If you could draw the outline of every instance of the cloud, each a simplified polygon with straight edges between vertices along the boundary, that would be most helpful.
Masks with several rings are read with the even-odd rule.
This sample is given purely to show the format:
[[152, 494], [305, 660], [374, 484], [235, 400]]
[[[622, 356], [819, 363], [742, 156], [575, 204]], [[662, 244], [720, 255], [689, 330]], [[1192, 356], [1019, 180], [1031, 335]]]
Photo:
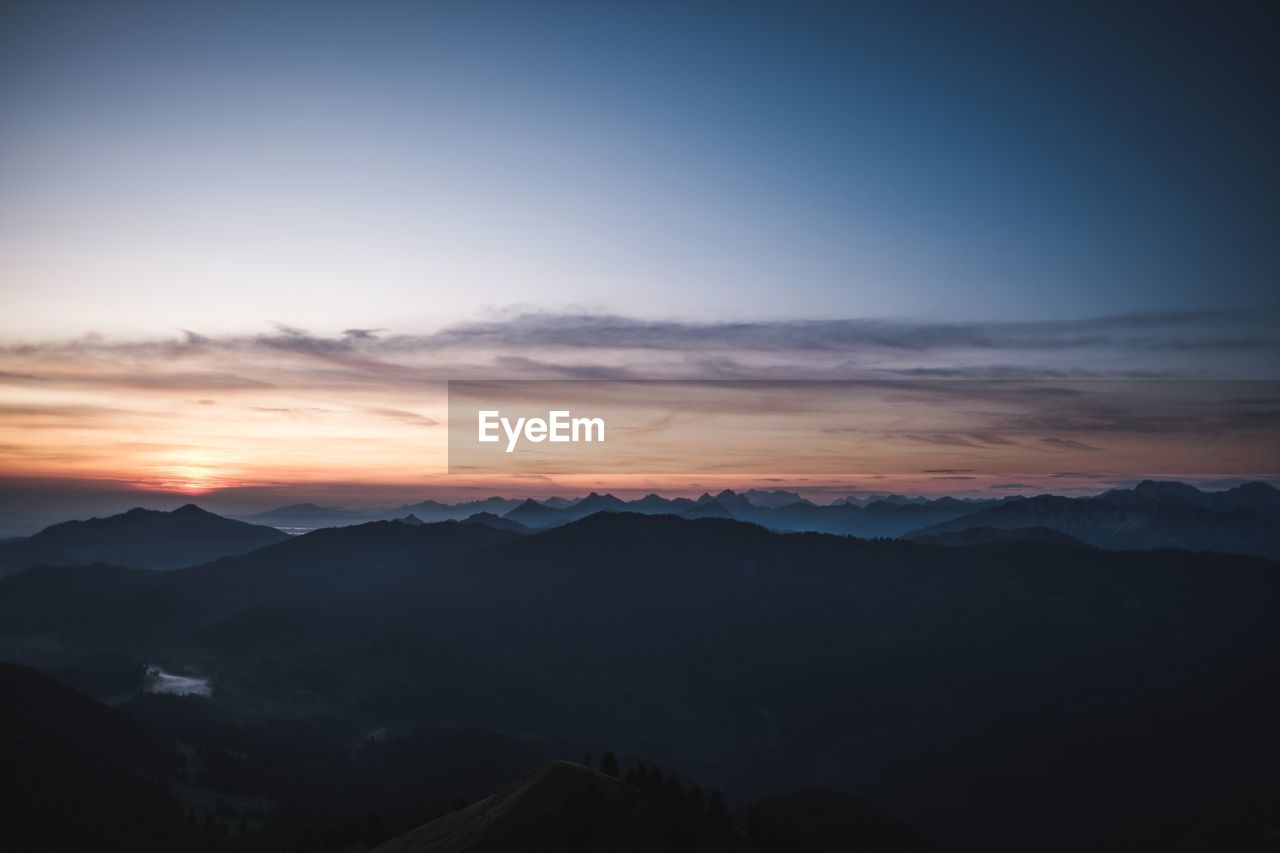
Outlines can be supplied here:
[[0, 420], [9, 422], [16, 418], [21, 418], [42, 422], [58, 422], [64, 425], [86, 428], [101, 420], [123, 416], [137, 416], [137, 412], [125, 407], [100, 405], [39, 403], [0, 403]]
[[978, 448], [980, 445], [969, 439], [959, 435], [937, 434], [930, 435], [924, 434], [904, 434], [900, 436], [910, 442], [945, 447]]
[[1080, 451], [1100, 451], [1102, 448], [1086, 444], [1082, 442], [1070, 439], [1064, 439], [1056, 437], [1043, 437], [1038, 440], [1043, 444], [1058, 449]]
[[401, 409], [380, 407], [364, 408], [365, 412], [376, 416], [406, 423], [424, 426], [436, 426], [439, 422], [432, 418], [413, 412]]
[[[634, 318], [608, 314], [531, 312], [455, 324], [427, 334], [389, 334], [383, 329], [352, 328], [330, 337], [281, 323], [268, 333], [212, 337], [190, 330], [167, 340], [110, 341], [94, 334], [63, 342], [1, 346], [2, 355], [20, 360], [82, 356], [183, 360], [255, 353], [302, 359], [314, 368], [390, 371], [406, 364], [505, 370], [507, 375], [612, 378], [679, 375], [704, 378], [835, 377], [873, 374], [925, 378], [1083, 378], [1117, 374], [1106, 360], [1091, 364], [1100, 353], [1121, 352], [1136, 356], [1162, 352], [1236, 352], [1256, 362], [1258, 352], [1280, 352], [1280, 341], [1272, 330], [1277, 318], [1266, 312], [1185, 311], [1144, 313], [1070, 320], [1001, 322], [927, 322], [884, 319], [776, 320], [702, 323]], [[1170, 365], [1130, 363], [1123, 373], [1134, 376], [1169, 375]], [[991, 364], [984, 361], [989, 353], [1037, 355], [1038, 360]], [[14, 371], [7, 380], [33, 379], [38, 373]]]
[[1242, 334], [1239, 327], [1257, 325], [1257, 317], [1240, 312], [1212, 311], [1137, 313], [1077, 320], [943, 323], [864, 319], [763, 321], [701, 323], [636, 319], [604, 314], [527, 313], [490, 321], [462, 323], [421, 339], [423, 345], [439, 348], [489, 346], [650, 349], [701, 352], [716, 350], [753, 351], [858, 351], [870, 349], [922, 352], [956, 349], [997, 350], [1056, 350], [1122, 346], [1138, 349], [1276, 349], [1276, 338], [1265, 333]]
[[[1217, 312], [1151, 313], [1066, 321], [929, 323], [879, 319], [800, 320], [693, 323], [596, 314], [527, 312], [456, 324], [425, 334], [400, 334], [376, 328], [353, 328], [326, 335], [283, 323], [256, 334], [210, 336], [189, 329], [161, 339], [114, 340], [95, 335], [54, 342], [0, 345], [1, 442], [54, 452], [82, 440], [99, 442], [84, 470], [109, 475], [122, 463], [96, 462], [111, 435], [126, 439], [144, 429], [169, 444], [136, 455], [135, 469], [151, 472], [232, 464], [247, 482], [273, 476], [283, 465], [312, 477], [318, 465], [335, 477], [347, 469], [367, 472], [375, 462], [396, 477], [405, 476], [402, 458], [440, 449], [444, 430], [422, 431], [444, 417], [446, 380], [678, 380], [686, 387], [671, 434], [701, 418], [786, 414], [780, 428], [818, 437], [796, 446], [807, 471], [833, 460], [873, 459], [881, 453], [903, 461], [900, 469], [940, 478], [992, 473], [986, 463], [1017, 459], [999, 478], [1029, 478], [1064, 461], [1063, 453], [1110, 451], [1109, 459], [1125, 458], [1125, 475], [1209, 437], [1230, 437], [1234, 455], [1250, 455], [1250, 471], [1276, 470], [1264, 450], [1280, 426], [1280, 383], [1194, 383], [1170, 380], [1234, 351], [1265, 373], [1277, 338], [1255, 333], [1271, 316]], [[1177, 360], [1190, 341], [1204, 345], [1193, 358]], [[610, 394], [635, 394], [621, 382]], [[1095, 381], [1116, 375], [1142, 381]], [[1080, 479], [1118, 475], [1110, 469]], [[55, 470], [32, 463], [21, 470]]]
[[332, 410], [316, 407], [277, 407], [253, 406], [249, 407], [254, 411], [271, 414], [280, 414], [290, 416], [306, 416], [318, 414], [330, 414]]
[[991, 433], [970, 433], [969, 436], [972, 441], [982, 445], [1001, 447], [1014, 446], [1016, 442], [1002, 436]]

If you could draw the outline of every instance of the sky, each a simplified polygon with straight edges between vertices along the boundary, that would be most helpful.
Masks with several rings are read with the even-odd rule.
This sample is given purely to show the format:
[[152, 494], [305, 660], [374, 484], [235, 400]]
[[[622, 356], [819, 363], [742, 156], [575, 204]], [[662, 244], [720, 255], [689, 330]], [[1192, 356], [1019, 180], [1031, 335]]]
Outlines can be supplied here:
[[0, 474], [15, 490], [148, 489], [304, 491], [308, 482], [374, 500], [390, 490], [461, 488], [437, 477], [442, 381], [452, 378], [853, 378], [894, 375], [1280, 378], [1280, 155], [1275, 4], [1011, 3], [119, 3], [5, 3], [0, 19]]

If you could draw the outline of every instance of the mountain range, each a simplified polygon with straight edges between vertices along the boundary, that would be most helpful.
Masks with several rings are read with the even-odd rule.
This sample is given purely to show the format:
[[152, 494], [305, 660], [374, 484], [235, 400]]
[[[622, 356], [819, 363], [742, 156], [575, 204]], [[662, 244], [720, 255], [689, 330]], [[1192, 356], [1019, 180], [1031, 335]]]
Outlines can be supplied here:
[[[1265, 722], [1280, 710], [1263, 686], [1280, 648], [1273, 615], [1280, 602], [1276, 563], [1246, 555], [1274, 556], [1280, 493], [1261, 482], [1210, 493], [1182, 483], [1147, 481], [1087, 498], [926, 499], [897, 496], [820, 506], [785, 491], [629, 500], [594, 492], [579, 500], [420, 502], [371, 522], [349, 517], [299, 535], [186, 507], [66, 522], [0, 547], [0, 658], [35, 666], [121, 704], [123, 716], [19, 667], [0, 671], [26, 704], [0, 706], [7, 727], [25, 739], [4, 782], [36, 832], [62, 839], [49, 803], [60, 787], [97, 799], [118, 849], [222, 849], [212, 834], [238, 814], [242, 850], [345, 849], [360, 839], [390, 851], [612, 850], [622, 837], [636, 850], [933, 850], [914, 827], [955, 850], [1073, 849], [1106, 835], [1108, 848], [1245, 846], [1276, 819], [1262, 780], [1280, 751]], [[647, 756], [743, 803], [736, 819], [645, 775], [634, 756]], [[165, 667], [212, 684], [210, 701], [149, 696], [144, 671]], [[616, 747], [631, 775], [621, 780], [574, 762], [576, 754]], [[173, 803], [210, 803], [200, 784], [239, 798], [225, 813]], [[347, 510], [293, 507], [278, 512], [321, 522]], [[1159, 757], [1171, 741], [1181, 744], [1176, 768]], [[353, 829], [371, 808], [386, 814], [366, 830]], [[69, 833], [66, 849], [89, 849], [92, 839]], [[149, 827], [128, 823], [159, 809], [166, 816]], [[1120, 783], [1098, 784], [1096, 768], [1105, 763]], [[1036, 833], [1046, 823], [1060, 828], [1053, 844]], [[298, 834], [320, 828], [325, 840], [312, 845]], [[1194, 816], [1194, 830], [1170, 820], [1170, 814]]]
[[1035, 531], [1052, 531], [1096, 547], [1131, 550], [1170, 547], [1280, 557], [1280, 490], [1258, 481], [1212, 493], [1175, 481], [1144, 481], [1129, 489], [1116, 489], [1092, 497], [1018, 496], [985, 499], [942, 497], [935, 499], [897, 495], [843, 498], [821, 506], [785, 490], [707, 493], [696, 499], [649, 494], [633, 501], [594, 492], [582, 498], [514, 501], [497, 497], [451, 505], [430, 501], [387, 510], [357, 511], [304, 505], [281, 508], [252, 518], [260, 522], [289, 521], [291, 529], [357, 523], [364, 520], [401, 518], [408, 512], [423, 521], [464, 520], [477, 515], [475, 521], [495, 525], [497, 517], [520, 526], [507, 529], [546, 529], [576, 521], [601, 511], [675, 515], [686, 518], [722, 518], [751, 522], [778, 531], [830, 533], [863, 537], [917, 538], [958, 545], [975, 539], [957, 535], [973, 528], [1004, 531], [1003, 538], [1036, 537]]
[[431, 500], [394, 507], [366, 509], [351, 509], [335, 506], [323, 506], [312, 503], [293, 504], [240, 518], [247, 522], [297, 530], [307, 530], [321, 527], [346, 525], [378, 520], [393, 520], [410, 514], [426, 523], [451, 520], [462, 520], [481, 511], [501, 515], [521, 504], [519, 500], [491, 497], [486, 499], [449, 504]]
[[989, 508], [923, 528], [912, 535], [921, 538], [960, 533], [975, 528], [1011, 531], [1029, 528], [1049, 529], [1097, 547], [1128, 550], [1170, 548], [1280, 557], [1280, 513], [1243, 508], [1220, 509], [1158, 497], [1145, 500], [1131, 492], [1123, 495], [1106, 495], [1091, 499], [1074, 499], [1046, 495]]
[[[715, 518], [748, 522], [779, 532], [817, 532], [864, 538], [898, 538], [959, 547], [996, 541], [1037, 540], [1121, 550], [1175, 548], [1280, 558], [1280, 491], [1260, 481], [1213, 493], [1179, 482], [1144, 481], [1133, 487], [1080, 498], [1046, 495], [997, 499], [911, 498], [888, 496], [859, 504], [848, 500], [820, 506], [785, 491], [705, 494], [697, 499], [664, 497], [654, 494], [628, 501], [595, 492], [577, 500], [515, 501], [496, 497], [450, 505], [432, 501], [374, 512], [386, 521], [413, 526], [454, 520], [514, 533], [548, 530], [603, 512], [671, 515], [687, 519]], [[291, 522], [278, 527], [225, 518], [190, 504], [169, 512], [137, 508], [114, 516], [55, 524], [30, 537], [0, 541], [0, 577], [37, 565], [66, 566], [106, 563], [138, 569], [170, 569], [249, 552], [287, 540], [292, 533], [369, 523], [364, 512], [302, 503], [254, 516], [261, 521]]]
[[[1269, 723], [1279, 711], [1267, 681], [1280, 647], [1280, 577], [1269, 560], [1166, 549], [1140, 553], [1095, 548], [1042, 533], [1017, 538], [986, 532], [962, 547], [773, 530], [731, 519], [606, 511], [537, 531], [503, 530], [484, 523], [382, 521], [321, 530], [172, 572], [94, 565], [32, 568], [0, 580], [0, 656], [97, 686], [137, 721], [198, 748], [207, 786], [278, 816], [265, 823], [285, 835], [313, 827], [322, 836], [379, 809], [394, 836], [445, 813], [453, 789], [473, 804], [548, 761], [616, 750], [626, 768], [642, 756], [738, 803], [760, 802], [817, 786], [871, 803], [954, 850], [1153, 849], [1178, 841], [1189, 848], [1243, 849], [1277, 818], [1267, 785], [1280, 750]], [[117, 659], [208, 679], [211, 699], [150, 696]], [[794, 804], [807, 825], [827, 824], [850, 806], [828, 796]], [[478, 832], [497, 813], [476, 808], [429, 832]]]

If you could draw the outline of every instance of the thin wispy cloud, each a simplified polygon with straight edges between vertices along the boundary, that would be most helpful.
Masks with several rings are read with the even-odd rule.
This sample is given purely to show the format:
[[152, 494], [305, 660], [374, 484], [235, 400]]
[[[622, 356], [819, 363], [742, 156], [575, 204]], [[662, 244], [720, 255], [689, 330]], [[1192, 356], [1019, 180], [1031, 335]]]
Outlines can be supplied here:
[[[1210, 349], [1241, 350], [1275, 349], [1278, 344], [1256, 317], [1242, 312], [1211, 311], [1137, 313], [1068, 321], [942, 323], [862, 319], [700, 323], [642, 320], [611, 315], [529, 313], [497, 321], [465, 323], [416, 340], [429, 347], [468, 347], [480, 344], [543, 347], [669, 349], [691, 352], [720, 349], [759, 351], [855, 351], [871, 349], [918, 352], [958, 349], [997, 350], [1060, 350], [1114, 347], [1154, 350]], [[1257, 328], [1255, 334], [1243, 334], [1241, 328]]]
[[440, 422], [433, 418], [414, 412], [401, 409], [378, 407], [373, 407], [363, 410], [368, 414], [408, 424], [427, 427], [439, 425]]
[[1090, 445], [1083, 442], [1071, 439], [1065, 439], [1057, 437], [1043, 437], [1038, 440], [1043, 444], [1058, 449], [1074, 451], [1100, 451], [1102, 448]]

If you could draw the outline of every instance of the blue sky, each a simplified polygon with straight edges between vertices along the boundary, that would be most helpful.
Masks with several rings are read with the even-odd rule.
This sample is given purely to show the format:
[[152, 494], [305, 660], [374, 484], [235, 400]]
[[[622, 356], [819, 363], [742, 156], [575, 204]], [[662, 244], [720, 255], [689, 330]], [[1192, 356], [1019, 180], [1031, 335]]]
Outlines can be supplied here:
[[[1147, 476], [1195, 475], [1217, 483], [1275, 476], [1276, 379], [1280, 378], [1280, 126], [1276, 4], [901, 2], [857, 3], [6, 3], [0, 14], [0, 498], [92, 494], [255, 495], [281, 504], [309, 498], [371, 502], [442, 493], [573, 493], [611, 483], [459, 483], [443, 473], [445, 379], [869, 379], [893, 383], [961, 379], [1270, 379], [1229, 424], [1244, 451], [1226, 461], [1219, 406], [1199, 403], [1169, 423], [1188, 449], [1150, 460], [1152, 418], [1042, 419], [1017, 440], [1047, 456], [1034, 471], [996, 454], [966, 482], [934, 483], [928, 470], [961, 466], [955, 459], [925, 462], [899, 489], [981, 490], [1012, 482], [1085, 492]], [[986, 405], [947, 386], [941, 421]], [[864, 453], [847, 473], [889, 477], [888, 461]], [[886, 481], [837, 478], [823, 489], [883, 488]], [[1134, 451], [1103, 467], [1099, 447]], [[700, 490], [703, 484], [662, 482], [633, 487]]]
[[1280, 187], [1274, 14], [1236, 5], [870, 3], [866, 4], [53, 4], [7, 5], [0, 38], [0, 93], [6, 105], [0, 159], [0, 278], [3, 340], [57, 340], [91, 332], [114, 336], [257, 333], [281, 322], [329, 335], [353, 326], [417, 333], [510, 310], [584, 311], [687, 321], [901, 318], [938, 321], [1051, 320], [1170, 310], [1275, 311]]

